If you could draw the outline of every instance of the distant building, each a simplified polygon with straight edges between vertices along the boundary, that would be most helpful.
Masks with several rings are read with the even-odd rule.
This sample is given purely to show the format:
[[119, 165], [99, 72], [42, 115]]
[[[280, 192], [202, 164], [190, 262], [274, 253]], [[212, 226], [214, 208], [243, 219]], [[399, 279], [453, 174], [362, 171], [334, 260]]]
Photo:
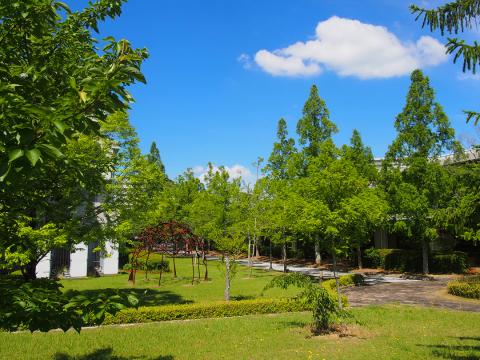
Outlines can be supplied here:
[[47, 254], [38, 264], [36, 268], [36, 274], [38, 278], [45, 278], [58, 276], [67, 277], [85, 277], [88, 275], [109, 275], [118, 273], [119, 265], [119, 255], [118, 250], [112, 242], [107, 242], [105, 246], [105, 251], [95, 252], [93, 250], [97, 244], [91, 244], [87, 245], [83, 243], [78, 244], [73, 252], [63, 249], [56, 249]]
[[[91, 275], [110, 275], [118, 273], [119, 265], [119, 254], [117, 245], [110, 241], [106, 241], [105, 248], [101, 251], [94, 251], [98, 246], [97, 242], [87, 244], [83, 243], [75, 245], [75, 251], [71, 252], [69, 250], [61, 248], [55, 249], [48, 253], [36, 266], [36, 274], [37, 278], [63, 277], [85, 277]], [[99, 214], [96, 219], [100, 222], [106, 222], [105, 214]], [[94, 203], [95, 206], [99, 206], [102, 200], [102, 196], [97, 196]]]

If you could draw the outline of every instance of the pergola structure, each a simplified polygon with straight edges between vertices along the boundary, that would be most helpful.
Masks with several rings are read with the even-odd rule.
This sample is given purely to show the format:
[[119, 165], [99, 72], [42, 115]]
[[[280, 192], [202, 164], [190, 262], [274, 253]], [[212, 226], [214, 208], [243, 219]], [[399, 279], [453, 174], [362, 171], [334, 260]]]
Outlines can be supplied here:
[[[163, 222], [157, 225], [147, 227], [141, 234], [136, 237], [137, 244], [131, 253], [131, 266], [129, 280], [135, 283], [136, 272], [139, 266], [139, 258], [145, 258], [146, 272], [146, 276], [148, 276], [148, 261], [151, 254], [161, 254], [162, 263], [165, 255], [173, 258], [173, 265], [174, 277], [177, 277], [175, 258], [178, 256], [191, 257], [192, 261], [192, 284], [194, 283], [195, 277], [195, 263], [197, 266], [198, 279], [200, 279], [200, 257], [205, 267], [205, 275], [204, 279], [208, 280], [208, 275], [207, 260], [205, 254], [204, 241], [193, 233], [188, 225], [175, 221], [168, 222]], [[161, 283], [163, 268], [160, 266], [159, 286]]]

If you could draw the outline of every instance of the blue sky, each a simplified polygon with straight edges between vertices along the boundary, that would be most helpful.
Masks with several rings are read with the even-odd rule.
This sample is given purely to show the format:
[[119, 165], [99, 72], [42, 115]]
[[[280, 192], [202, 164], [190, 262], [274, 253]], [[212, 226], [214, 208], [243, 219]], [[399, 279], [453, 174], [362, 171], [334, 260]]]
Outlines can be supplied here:
[[[335, 139], [338, 145], [347, 142], [354, 127], [360, 131], [365, 143], [372, 147], [375, 156], [382, 156], [395, 135], [393, 123], [395, 117], [402, 109], [409, 84], [409, 71], [419, 65], [428, 76], [458, 135], [465, 136], [476, 133], [473, 124], [466, 124], [461, 109], [477, 109], [480, 78], [462, 75], [460, 65], [455, 65], [438, 50], [444, 39], [423, 29], [409, 12], [408, 6], [414, 0], [260, 0], [207, 0], [131, 0], [123, 8], [122, 17], [101, 25], [101, 34], [130, 40], [135, 47], [147, 47], [150, 54], [142, 69], [148, 81], [147, 85], [136, 85], [131, 90], [136, 100], [130, 113], [131, 121], [139, 133], [142, 150], [147, 151], [152, 141], [156, 141], [169, 176], [175, 176], [189, 167], [199, 170], [209, 162], [231, 167], [249, 177], [248, 168], [253, 173], [252, 163], [259, 156], [268, 157], [275, 137], [277, 120], [282, 116], [287, 120], [291, 134], [295, 135], [295, 126], [312, 84], [316, 84], [340, 130]], [[417, 0], [418, 4], [435, 5], [443, 1]], [[467, 33], [469, 39], [478, 38], [478, 32]], [[84, 1], [69, 3], [75, 8]]]

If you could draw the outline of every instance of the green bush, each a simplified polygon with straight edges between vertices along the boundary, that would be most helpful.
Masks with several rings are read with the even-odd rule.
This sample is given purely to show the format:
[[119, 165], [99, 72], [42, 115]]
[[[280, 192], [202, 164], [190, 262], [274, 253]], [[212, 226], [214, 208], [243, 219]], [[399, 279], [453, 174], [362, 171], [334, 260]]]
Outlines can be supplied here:
[[468, 268], [468, 257], [466, 253], [458, 251], [448, 254], [437, 254], [432, 256], [431, 261], [430, 267], [432, 272], [437, 273], [465, 273]]
[[[138, 266], [137, 270], [147, 270], [147, 266], [149, 271], [155, 271], [170, 272], [169, 260], [164, 260], [162, 261], [161, 259], [153, 258], [149, 259], [148, 263], [147, 264], [144, 258], [140, 258], [139, 260], [138, 258]], [[128, 263], [123, 266], [123, 270], [131, 270], [131, 263]]]
[[291, 300], [257, 299], [253, 300], [248, 300], [224, 302], [186, 304], [148, 307], [141, 307], [137, 310], [133, 309], [126, 309], [119, 312], [113, 316], [107, 314], [104, 324], [117, 324], [138, 323], [175, 320], [228, 317], [256, 314], [264, 314], [301, 311], [310, 310], [308, 306], [299, 302]]
[[[339, 277], [339, 284], [341, 287], [350, 286], [355, 286], [364, 284], [364, 277], [360, 274], [348, 274], [350, 275], [346, 275]], [[330, 279], [322, 282], [322, 286], [324, 287], [328, 290], [336, 290], [336, 283], [335, 279]]]
[[450, 294], [467, 298], [480, 299], [480, 276], [472, 276], [470, 277], [465, 277], [462, 279], [448, 283], [447, 287]]
[[[417, 272], [422, 270], [422, 257], [420, 251], [399, 249], [378, 249], [372, 248], [365, 251], [364, 259], [366, 266], [404, 272]], [[430, 271], [433, 273], [463, 273], [468, 269], [467, 260], [467, 254], [458, 251], [453, 253], [443, 254], [431, 254], [429, 258]]]

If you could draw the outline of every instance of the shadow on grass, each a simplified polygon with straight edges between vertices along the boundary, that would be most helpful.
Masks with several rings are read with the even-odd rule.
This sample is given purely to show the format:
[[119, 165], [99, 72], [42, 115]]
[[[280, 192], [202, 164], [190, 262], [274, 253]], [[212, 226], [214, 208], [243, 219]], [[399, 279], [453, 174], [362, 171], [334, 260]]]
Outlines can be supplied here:
[[279, 328], [303, 328], [310, 324], [308, 322], [296, 321], [281, 321], [277, 324], [279, 324]]
[[480, 337], [458, 337], [454, 339], [457, 339], [461, 341], [466, 342], [460, 345], [445, 345], [441, 344], [435, 345], [420, 345], [430, 349], [433, 355], [440, 358], [458, 360], [480, 360]]
[[102, 293], [103, 294], [112, 295], [117, 294], [124, 295], [133, 293], [140, 301], [139, 306], [152, 306], [174, 304], [183, 304], [190, 303], [193, 301], [184, 299], [182, 296], [167, 290], [160, 290], [148, 288], [137, 288], [133, 289], [131, 288], [119, 289], [105, 288], [107, 289], [89, 290], [70, 290], [66, 292], [66, 296], [73, 296], [81, 294], [90, 297], [95, 297]]
[[54, 360], [115, 360], [141, 359], [157, 360], [172, 360], [175, 358], [171, 355], [151, 357], [147, 358], [143, 356], [131, 356], [125, 357], [112, 355], [113, 349], [111, 348], [105, 348], [103, 349], [96, 350], [88, 354], [83, 355], [79, 356], [73, 356], [63, 353], [56, 353], [53, 357]]

